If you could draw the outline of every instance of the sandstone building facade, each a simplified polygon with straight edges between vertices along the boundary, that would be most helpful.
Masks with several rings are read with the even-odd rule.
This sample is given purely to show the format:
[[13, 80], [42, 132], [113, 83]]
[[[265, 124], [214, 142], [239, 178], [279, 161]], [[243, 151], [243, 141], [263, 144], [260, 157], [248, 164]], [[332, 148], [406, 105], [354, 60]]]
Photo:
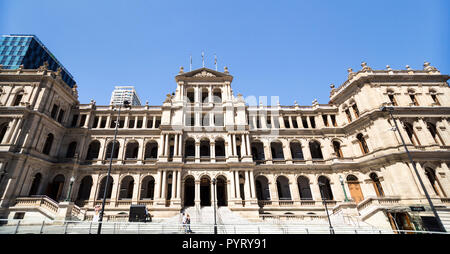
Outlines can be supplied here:
[[[275, 217], [303, 220], [314, 217], [325, 218], [324, 198], [331, 214], [349, 216], [381, 228], [420, 229], [429, 227], [426, 219], [433, 216], [389, 114], [380, 110], [381, 106], [393, 106], [396, 121], [434, 204], [443, 217], [450, 212], [450, 90], [446, 81], [450, 78], [425, 62], [423, 70], [392, 70], [388, 65], [386, 70], [373, 70], [363, 62], [361, 71], [348, 70], [348, 78], [339, 88], [331, 87], [329, 104], [318, 104], [315, 100], [312, 106], [249, 105], [241, 94], [234, 96], [231, 85], [233, 78], [225, 67], [224, 73], [205, 68], [184, 72], [182, 67], [175, 79], [174, 92], [159, 106], [144, 105], [121, 108], [117, 141], [113, 152], [112, 145], [118, 108], [111, 105], [79, 104], [76, 85], [72, 88], [62, 81], [60, 72], [51, 71], [44, 65], [37, 69], [0, 70], [0, 213], [3, 218], [38, 218], [54, 219], [62, 201], [69, 197], [75, 204], [71, 215], [83, 219], [92, 219], [95, 205], [101, 204], [105, 188], [107, 189], [106, 220], [126, 215], [131, 204], [145, 204], [155, 219], [176, 216], [183, 208], [211, 206], [215, 199], [218, 206], [226, 206], [235, 213], [254, 221]], [[109, 184], [105, 185], [110, 156], [114, 159]]]

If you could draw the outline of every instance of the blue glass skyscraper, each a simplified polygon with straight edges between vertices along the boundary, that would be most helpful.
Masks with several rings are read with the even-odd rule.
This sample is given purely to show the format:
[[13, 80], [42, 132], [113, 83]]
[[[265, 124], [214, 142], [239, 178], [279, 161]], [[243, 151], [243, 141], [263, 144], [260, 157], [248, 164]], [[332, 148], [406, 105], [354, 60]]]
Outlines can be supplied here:
[[73, 77], [56, 58], [35, 35], [26, 35], [12, 34], [10, 35], [3, 35], [0, 39], [0, 65], [5, 69], [18, 69], [22, 64], [24, 69], [36, 69], [43, 65], [46, 60], [48, 63], [48, 68], [56, 72], [60, 66], [62, 79], [69, 87], [73, 87], [75, 83]]

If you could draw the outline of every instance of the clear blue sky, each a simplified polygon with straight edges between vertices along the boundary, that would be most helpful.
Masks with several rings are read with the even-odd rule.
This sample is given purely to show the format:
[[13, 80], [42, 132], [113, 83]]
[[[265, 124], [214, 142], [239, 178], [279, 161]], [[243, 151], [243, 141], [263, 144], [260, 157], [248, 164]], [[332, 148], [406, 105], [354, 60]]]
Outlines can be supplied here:
[[189, 55], [193, 55], [193, 69], [201, 67], [201, 51], [206, 53], [206, 66], [214, 70], [214, 54], [217, 54], [219, 72], [227, 65], [234, 78], [232, 85], [235, 95], [240, 92], [245, 96], [279, 96], [282, 105], [293, 105], [295, 100], [301, 105], [310, 105], [315, 98], [321, 103], [328, 103], [330, 84], [340, 85], [346, 80], [348, 68], [361, 69], [360, 63], [365, 60], [373, 69], [384, 69], [387, 64], [394, 69], [405, 69], [405, 65], [409, 65], [414, 69], [422, 69], [424, 61], [428, 61], [443, 73], [450, 74], [450, 46], [449, 25], [450, 1], [442, 0], [418, 1], [414, 0], [396, 1], [233, 1], [94, 1], [0, 0], [0, 34], [21, 33], [36, 34], [73, 75], [79, 86], [79, 101], [86, 104], [92, 98], [102, 105], [108, 104], [113, 87], [117, 85], [135, 85], [143, 104], [148, 99], [150, 105], [161, 105], [167, 93], [173, 92], [176, 87], [174, 77], [182, 66], [189, 71]]

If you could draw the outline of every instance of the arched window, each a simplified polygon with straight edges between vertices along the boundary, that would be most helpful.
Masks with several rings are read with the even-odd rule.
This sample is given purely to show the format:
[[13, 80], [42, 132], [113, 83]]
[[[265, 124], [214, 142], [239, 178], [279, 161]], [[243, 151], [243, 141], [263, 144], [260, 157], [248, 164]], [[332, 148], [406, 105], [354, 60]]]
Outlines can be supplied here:
[[142, 181], [140, 199], [154, 199], [154, 195], [155, 181], [153, 177], [151, 176], [146, 176]]
[[372, 181], [372, 183], [374, 187], [376, 193], [378, 197], [384, 197], [384, 192], [380, 181], [376, 173], [372, 173], [369, 175]]
[[134, 180], [132, 176], [127, 176], [122, 179], [120, 186], [119, 199], [131, 199], [133, 194]]
[[271, 147], [272, 159], [275, 160], [284, 160], [283, 146], [281, 142], [277, 141], [271, 143]]
[[302, 153], [301, 143], [297, 141], [294, 141], [290, 143], [290, 147], [292, 159], [297, 160], [304, 160], [303, 151]]
[[93, 183], [93, 180], [91, 176], [84, 176], [82, 180], [79, 188], [77, 197], [75, 203], [80, 206], [83, 206], [84, 204], [83, 200], [84, 201], [89, 199]]
[[224, 158], [225, 156], [225, 143], [223, 139], [219, 139], [215, 140], [215, 157], [218, 158]]
[[279, 176], [276, 181], [279, 199], [280, 200], [291, 200], [291, 195], [289, 185], [289, 180], [284, 176]]
[[191, 138], [190, 138], [186, 140], [185, 145], [185, 158], [187, 158], [191, 157], [191, 158], [195, 157], [195, 140]]
[[343, 154], [341, 148], [340, 142], [336, 141], [333, 141], [333, 148], [335, 153], [338, 159], [339, 158], [343, 158]]
[[22, 101], [23, 95], [24, 95], [24, 91], [22, 90], [21, 90], [17, 92], [15, 99], [12, 106], [19, 106], [21, 101]]
[[73, 158], [75, 155], [76, 150], [77, 146], [77, 142], [73, 141], [75, 142], [71, 142], [68, 147], [66, 155], [66, 158]]
[[0, 125], [0, 143], [3, 143], [3, 140], [5, 136], [6, 132], [8, 129], [8, 123], [3, 123], [5, 124]]
[[29, 196], [36, 195], [38, 195], [38, 193], [42, 177], [43, 176], [39, 173], [37, 173], [33, 178], [32, 184], [30, 189]]
[[47, 191], [47, 196], [56, 201], [58, 201], [61, 199], [62, 195], [62, 191], [64, 186], [65, 178], [63, 175], [59, 174], [60, 175], [55, 176], [53, 180], [49, 185]]
[[195, 93], [194, 88], [188, 88], [187, 91], [187, 97], [188, 103], [194, 103], [195, 101]]
[[127, 143], [126, 150], [125, 159], [137, 159], [139, 149], [139, 145], [137, 141], [131, 141]]
[[220, 88], [216, 88], [213, 90], [213, 94], [214, 102], [217, 103], [221, 103], [222, 101], [222, 92]]
[[313, 159], [319, 160], [323, 160], [323, 155], [321, 151], [321, 147], [319, 142], [315, 141], [311, 141], [310, 143], [309, 141], [309, 146], [311, 154], [312, 159], [315, 160]]
[[394, 106], [398, 106], [397, 102], [395, 98], [394, 92], [392, 90], [388, 90], [387, 93], [389, 100], [393, 107]]
[[[110, 176], [105, 176], [101, 181], [99, 190], [97, 198], [97, 200], [102, 200], [103, 198], [104, 197], [106, 184], [107, 184], [108, 187], [106, 189], [106, 198], [109, 199], [111, 198], [112, 191], [113, 185], [113, 178]], [[108, 183], [106, 183], [107, 178], [108, 178]]]
[[312, 195], [310, 187], [310, 182], [308, 178], [304, 176], [299, 176], [297, 180], [298, 187], [301, 201], [302, 200], [312, 200]]
[[354, 202], [358, 203], [364, 200], [364, 196], [363, 196], [359, 181], [357, 177], [353, 175], [348, 175], [347, 177], [347, 181], [348, 187], [350, 191], [350, 194]]
[[436, 195], [446, 197], [445, 193], [444, 193], [440, 183], [436, 176], [435, 172], [436, 171], [431, 168], [427, 167], [426, 169], [425, 167], [425, 173], [430, 182], [433, 189]]
[[201, 93], [201, 102], [204, 103], [208, 103], [209, 101], [209, 92], [207, 88], [202, 88]]
[[417, 137], [413, 127], [411, 124], [404, 122], [406, 123], [403, 123], [405, 130], [412, 144], [416, 145], [420, 145], [420, 143]]
[[[113, 159], [117, 159], [118, 157], [119, 152], [120, 148], [120, 143], [117, 141], [116, 140], [114, 144], [112, 140], [109, 144], [108, 142], [105, 158], [105, 160], [106, 160], [111, 158], [111, 154]], [[112, 152], [113, 150], [113, 144], [114, 146], [114, 152]]]
[[363, 134], [359, 133], [356, 137], [357, 137], [359, 145], [360, 145], [361, 150], [363, 154], [367, 154], [369, 151], [367, 144], [364, 137], [363, 138]]
[[100, 143], [99, 141], [95, 140], [89, 144], [89, 145], [87, 153], [86, 160], [90, 160], [97, 159], [99, 155]]
[[358, 117], [359, 119], [360, 112], [359, 114], [359, 110], [356, 104], [356, 103], [352, 105], [352, 108], [354, 113], [357, 119]]
[[437, 130], [436, 126], [433, 124], [429, 122], [427, 122], [427, 127], [436, 143], [440, 145], [445, 145], [442, 138], [441, 137]]
[[269, 187], [268, 180], [265, 176], [259, 175], [261, 176], [257, 176], [256, 179], [255, 183], [257, 199], [260, 200], [269, 200], [271, 199], [270, 195], [270, 191]]
[[156, 159], [158, 155], [158, 145], [156, 141], [151, 141], [147, 143], [145, 147], [145, 154], [144, 159]]
[[49, 133], [46, 139], [43, 149], [43, 153], [49, 155], [51, 150], [54, 137], [55, 136], [51, 133]]
[[319, 188], [320, 190], [322, 199], [327, 200], [333, 200], [333, 196], [329, 179], [328, 178], [324, 176], [320, 176], [318, 179]]
[[209, 140], [201, 140], [200, 145], [200, 157], [207, 158], [205, 157], [210, 157], [210, 144]]
[[265, 159], [264, 148], [264, 146], [262, 142], [256, 141], [251, 144], [251, 150], [253, 159], [255, 162], [262, 161]]

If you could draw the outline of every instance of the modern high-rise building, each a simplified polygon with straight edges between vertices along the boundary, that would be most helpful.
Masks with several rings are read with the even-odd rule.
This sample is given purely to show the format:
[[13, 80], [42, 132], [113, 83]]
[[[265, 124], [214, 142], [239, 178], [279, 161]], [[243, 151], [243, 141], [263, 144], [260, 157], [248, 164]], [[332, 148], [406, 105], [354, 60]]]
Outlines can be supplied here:
[[125, 100], [129, 101], [130, 105], [136, 106], [140, 106], [141, 104], [140, 100], [133, 86], [115, 86], [115, 88], [113, 92], [112, 93], [110, 104], [113, 105], [123, 104]]
[[44, 64], [44, 61], [48, 63], [48, 69], [56, 71], [61, 67], [61, 78], [71, 89], [75, 84], [74, 78], [67, 70], [38, 38], [36, 35], [30, 35], [12, 34], [10, 35], [3, 35], [0, 39], [0, 63], [3, 69], [19, 69], [21, 65], [23, 69], [36, 69]]

